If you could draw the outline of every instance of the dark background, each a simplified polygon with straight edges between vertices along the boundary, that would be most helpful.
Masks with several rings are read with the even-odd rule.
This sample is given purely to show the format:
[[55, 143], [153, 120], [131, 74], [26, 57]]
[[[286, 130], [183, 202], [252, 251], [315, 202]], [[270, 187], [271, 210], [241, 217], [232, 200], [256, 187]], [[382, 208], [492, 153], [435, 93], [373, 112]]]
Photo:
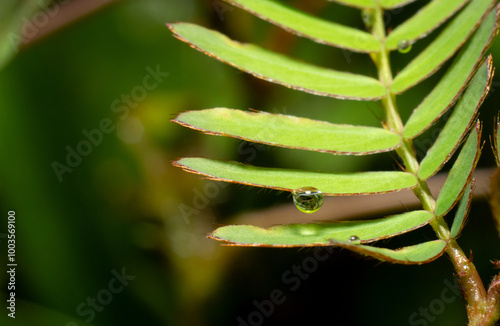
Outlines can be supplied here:
[[[0, 197], [0, 262], [4, 267], [7, 254], [7, 211], [16, 211], [16, 292], [17, 304], [16, 319], [7, 318], [7, 311], [2, 304], [0, 319], [2, 325], [171, 325], [239, 325], [238, 318], [254, 318], [254, 326], [261, 323], [255, 303], [267, 307], [273, 292], [281, 295], [262, 325], [322, 325], [326, 319], [329, 325], [458, 325], [467, 323], [463, 299], [447, 285], [454, 282], [453, 268], [446, 256], [424, 266], [404, 266], [384, 264], [341, 250], [232, 248], [204, 237], [219, 225], [246, 222], [264, 223], [265, 214], [282, 217], [283, 223], [295, 221], [286, 213], [293, 204], [289, 195], [234, 185], [223, 187], [172, 167], [170, 161], [185, 155], [238, 160], [256, 165], [338, 172], [364, 170], [392, 170], [398, 167], [390, 153], [363, 157], [334, 157], [330, 155], [252, 145], [235, 140], [199, 134], [170, 122], [178, 111], [217, 107], [248, 108], [344, 123], [378, 126], [383, 113], [378, 103], [343, 101], [310, 95], [258, 80], [201, 54], [171, 36], [165, 22], [188, 21], [219, 30], [240, 41], [250, 41], [322, 66], [374, 76], [376, 71], [368, 56], [330, 48], [289, 34], [219, 0], [140, 0], [115, 1], [82, 17], [87, 7], [77, 0], [51, 4], [60, 10], [54, 17], [37, 28], [37, 36], [28, 39], [10, 63], [0, 72]], [[474, 201], [469, 223], [459, 241], [465, 252], [474, 249], [474, 260], [486, 284], [494, 274], [489, 259], [499, 258], [498, 239], [486, 200]], [[86, 137], [82, 131], [96, 129], [108, 118], [114, 128], [59, 180], [52, 167], [55, 161], [65, 165], [68, 148], [75, 150]], [[359, 11], [321, 0], [313, 1], [288, 1], [293, 5], [314, 14], [359, 28], [363, 26]], [[148, 73], [147, 66], [169, 74], [142, 98], [131, 102], [126, 120], [114, 108], [123, 95], [130, 95]], [[404, 120], [439, 79], [440, 72], [400, 97], [399, 106]], [[494, 92], [500, 83], [494, 81], [491, 93], [481, 110], [485, 141], [492, 132], [500, 92]], [[436, 238], [429, 226], [383, 244], [391, 248]], [[386, 15], [387, 26], [392, 29], [429, 1], [420, 1]], [[408, 54], [392, 54], [395, 74], [436, 35], [436, 31], [415, 45]], [[130, 277], [128, 284], [108, 298], [110, 281], [123, 272]], [[487, 140], [479, 168], [494, 167], [494, 160]], [[88, 297], [104, 299], [90, 319]], [[321, 211], [332, 219], [344, 215], [331, 205]], [[7, 273], [0, 273], [1, 298], [6, 301]], [[419, 137], [423, 145], [431, 140], [432, 130]], [[491, 48], [495, 62], [500, 60], [499, 45]], [[304, 272], [301, 280], [291, 273], [299, 265]], [[61, 28], [51, 32], [49, 27], [61, 23]], [[248, 214], [262, 210], [259, 218]], [[363, 197], [358, 205], [368, 205]]]

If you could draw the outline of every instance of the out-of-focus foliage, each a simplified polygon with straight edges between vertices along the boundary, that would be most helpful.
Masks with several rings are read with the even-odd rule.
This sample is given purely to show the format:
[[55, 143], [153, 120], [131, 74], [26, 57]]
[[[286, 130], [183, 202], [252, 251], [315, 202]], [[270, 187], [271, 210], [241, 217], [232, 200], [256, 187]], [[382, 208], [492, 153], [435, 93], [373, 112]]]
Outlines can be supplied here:
[[[237, 248], [222, 247], [203, 236], [216, 226], [227, 223], [245, 210], [263, 209], [275, 204], [293, 206], [291, 198], [229, 186], [225, 188], [184, 173], [170, 165], [171, 160], [192, 154], [269, 165], [334, 172], [367, 169], [394, 164], [391, 155], [383, 154], [363, 159], [256, 146], [237, 141], [201, 136], [168, 122], [178, 112], [221, 105], [243, 109], [253, 107], [269, 111], [349, 124], [378, 125], [381, 111], [377, 104], [357, 102], [347, 108], [344, 102], [269, 86], [178, 44], [166, 31], [166, 22], [189, 21], [225, 30], [233, 36], [249, 40], [258, 39], [284, 53], [300, 56], [318, 64], [347, 66], [358, 73], [373, 75], [374, 69], [356, 54], [340, 50], [328, 50], [312, 41], [286, 37], [280, 31], [218, 1], [168, 0], [123, 0], [45, 38], [27, 43], [0, 72], [0, 177], [0, 268], [1, 300], [5, 300], [7, 276], [3, 271], [6, 257], [6, 212], [15, 209], [17, 230], [17, 319], [9, 319], [2, 307], [0, 325], [232, 325], [257, 310], [254, 302], [264, 302], [275, 288], [283, 291], [286, 298], [264, 322], [273, 325], [317, 324], [334, 313], [344, 324], [359, 325], [376, 324], [403, 325], [411, 315], [437, 298], [451, 280], [442, 261], [424, 267], [378, 266], [372, 261], [359, 260], [344, 251], [281, 250], [278, 255], [265, 249], [251, 249], [241, 256]], [[489, 268], [483, 257], [491, 257], [490, 247], [497, 237], [487, 218], [489, 208], [483, 204], [468, 225], [485, 244], [473, 253], [479, 268]], [[356, 10], [322, 1], [295, 2], [325, 19], [352, 22], [359, 28], [363, 26]], [[88, 298], [107, 299], [103, 291], [122, 269], [133, 279], [104, 306], [90, 321]], [[448, 324], [464, 322], [458, 294], [434, 322]], [[146, 67], [166, 73], [161, 82], [149, 78], [147, 94], [142, 100], [140, 87], [149, 73]], [[68, 149], [85, 153], [89, 133], [95, 136], [91, 153], [67, 164]], [[412, 14], [412, 6], [388, 15], [387, 25], [394, 27]], [[417, 105], [410, 97], [420, 98], [434, 85], [423, 85], [407, 94], [408, 103]], [[395, 248], [427, 240], [421, 235], [390, 242]], [[55, 161], [72, 168], [59, 180], [51, 163]], [[498, 93], [494, 92], [482, 109], [485, 116], [491, 116]], [[420, 284], [406, 280], [428, 279], [430, 291], [422, 294]], [[63, 17], [70, 0], [49, 22]], [[90, 131], [103, 128], [112, 132], [102, 132], [102, 141]], [[394, 301], [405, 301], [404, 308], [393, 312]], [[302, 279], [295, 272], [296, 266], [308, 268]], [[396, 54], [395, 65], [404, 66], [405, 56]], [[316, 268], [311, 270], [311, 257], [319, 257]], [[373, 310], [374, 300], [388, 304]], [[465, 229], [462, 238], [476, 237]], [[485, 122], [484, 130], [492, 130], [492, 123]], [[432, 130], [421, 139], [432, 139]], [[493, 49], [494, 57], [499, 58], [498, 48]], [[408, 295], [400, 297], [402, 286]], [[366, 297], [358, 299], [361, 288]], [[410, 106], [403, 114], [410, 115]]]

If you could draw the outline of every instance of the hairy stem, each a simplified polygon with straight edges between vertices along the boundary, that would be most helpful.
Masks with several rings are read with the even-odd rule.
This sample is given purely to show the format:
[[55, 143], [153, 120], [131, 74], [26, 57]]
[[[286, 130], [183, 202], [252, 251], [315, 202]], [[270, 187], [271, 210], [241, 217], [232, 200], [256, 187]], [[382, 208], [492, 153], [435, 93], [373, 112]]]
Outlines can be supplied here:
[[[487, 295], [480, 277], [473, 263], [466, 256], [455, 240], [451, 239], [449, 227], [443, 217], [436, 216], [430, 224], [439, 238], [447, 241], [447, 246], [446, 251], [450, 258], [457, 273], [462, 290], [467, 301], [467, 311], [470, 325], [479, 325], [484, 323], [483, 317], [490, 308], [487, 301]], [[379, 80], [387, 87], [386, 97], [381, 101], [386, 113], [386, 128], [401, 135], [403, 131], [404, 126], [401, 120], [397, 107], [395, 94], [391, 94], [390, 87], [393, 80], [392, 71], [390, 65], [389, 51], [384, 47], [386, 35], [383, 17], [383, 9], [379, 7], [375, 9], [374, 18], [374, 23], [372, 29], [372, 34], [381, 41], [382, 45], [380, 53], [372, 57], [378, 69]], [[402, 136], [402, 144], [397, 150], [398, 155], [402, 160], [407, 172], [412, 173], [418, 178], [417, 173], [419, 169], [419, 165], [413, 145], [410, 139], [404, 139]], [[418, 185], [412, 190], [420, 201], [424, 209], [434, 213], [435, 212], [436, 202], [430, 191], [426, 181], [419, 179]]]

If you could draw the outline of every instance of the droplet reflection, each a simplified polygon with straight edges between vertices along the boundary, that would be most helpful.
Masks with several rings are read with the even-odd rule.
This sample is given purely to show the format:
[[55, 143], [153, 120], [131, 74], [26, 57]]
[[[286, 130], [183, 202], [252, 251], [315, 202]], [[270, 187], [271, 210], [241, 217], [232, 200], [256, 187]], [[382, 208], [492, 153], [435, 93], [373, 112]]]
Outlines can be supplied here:
[[411, 44], [408, 40], [404, 39], [398, 42], [398, 51], [401, 53], [408, 53], [411, 49], [412, 45]]
[[374, 14], [373, 10], [368, 9], [361, 11], [361, 16], [364, 23], [367, 28], [371, 28], [373, 26], [374, 22]]
[[317, 211], [322, 205], [324, 200], [324, 196], [321, 191], [316, 188], [312, 187], [303, 187], [294, 191], [293, 192], [293, 200], [297, 208], [301, 211], [305, 213], [313, 213]]
[[348, 243], [349, 242], [353, 244], [360, 244], [361, 242], [360, 238], [358, 236], [354, 235], [353, 235], [348, 239]]

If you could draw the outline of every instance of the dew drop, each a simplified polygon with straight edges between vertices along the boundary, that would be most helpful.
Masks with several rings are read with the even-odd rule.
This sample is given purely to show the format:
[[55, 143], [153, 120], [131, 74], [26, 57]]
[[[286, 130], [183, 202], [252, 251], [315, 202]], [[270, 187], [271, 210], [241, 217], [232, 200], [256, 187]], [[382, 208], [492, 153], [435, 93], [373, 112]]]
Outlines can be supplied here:
[[297, 208], [301, 211], [305, 213], [313, 213], [317, 211], [322, 205], [324, 200], [324, 196], [321, 191], [316, 188], [312, 187], [303, 187], [294, 191], [293, 192], [293, 200]]
[[353, 235], [348, 239], [348, 243], [349, 242], [353, 244], [360, 244], [361, 242], [360, 238], [358, 236], [354, 235]]
[[398, 51], [401, 53], [407, 53], [411, 50], [412, 46], [410, 42], [408, 40], [404, 39], [398, 42]]
[[361, 12], [361, 16], [364, 23], [367, 28], [371, 28], [373, 26], [374, 22], [374, 14], [372, 10], [366, 9], [368, 10], [364, 10]]

